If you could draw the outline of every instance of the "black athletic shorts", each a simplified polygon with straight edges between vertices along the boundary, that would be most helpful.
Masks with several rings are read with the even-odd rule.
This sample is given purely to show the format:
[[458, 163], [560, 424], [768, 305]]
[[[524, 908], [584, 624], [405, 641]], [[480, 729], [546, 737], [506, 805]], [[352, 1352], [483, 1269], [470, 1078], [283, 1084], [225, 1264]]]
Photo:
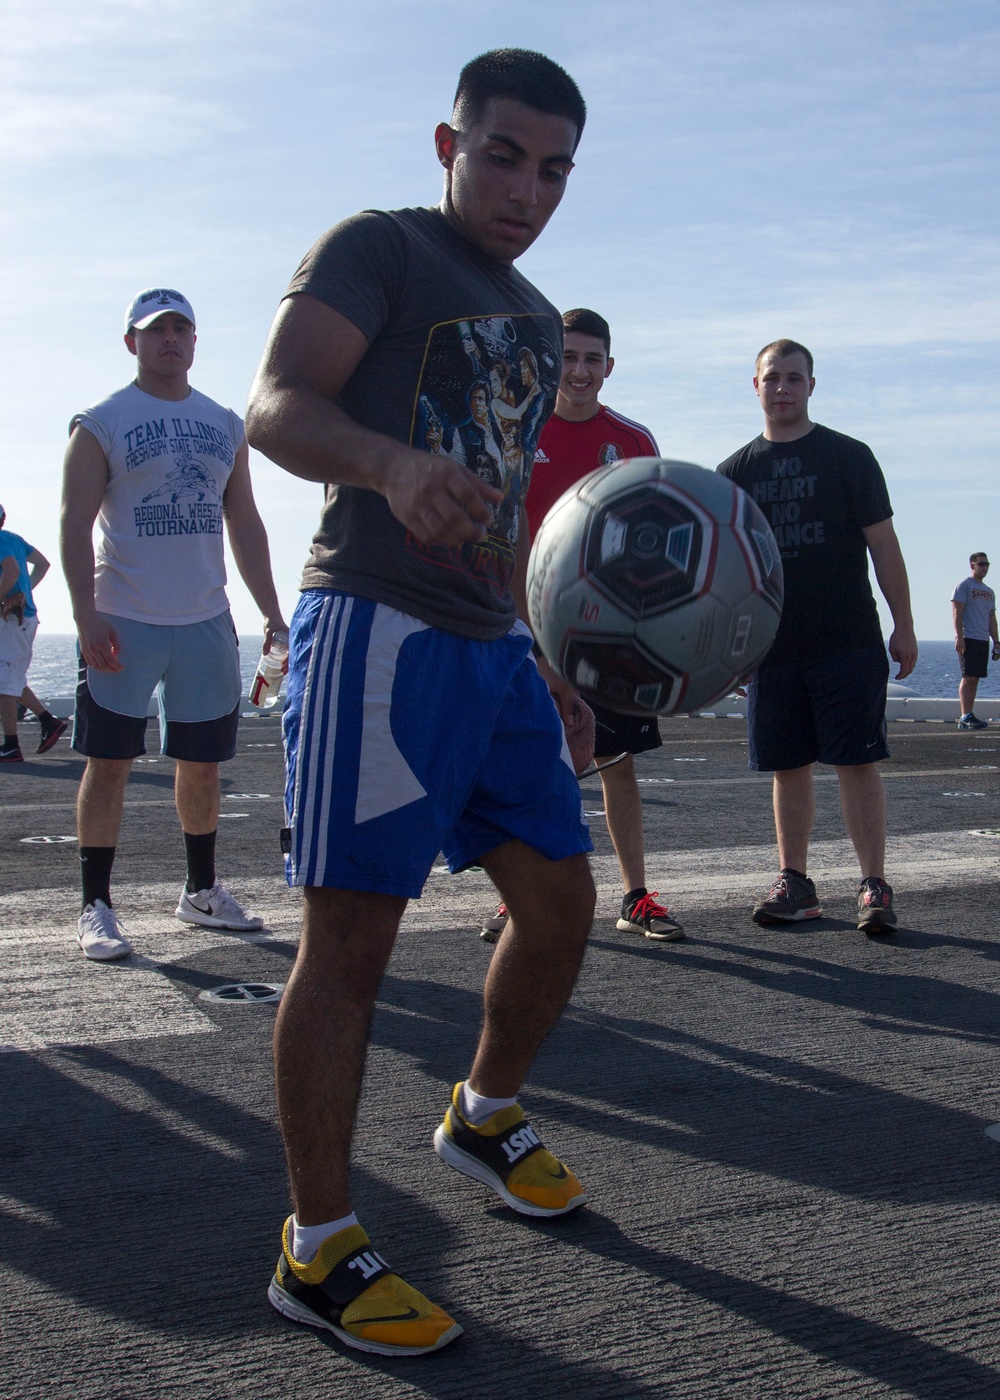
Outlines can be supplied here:
[[857, 766], [889, 757], [885, 716], [886, 692], [890, 666], [882, 643], [826, 657], [814, 663], [762, 666], [748, 685], [747, 713], [750, 768], [763, 771], [779, 771], [803, 767], [817, 761], [830, 765]]
[[596, 723], [595, 758], [599, 760], [617, 756], [622, 753], [637, 754], [655, 749], [663, 745], [655, 716], [624, 715], [592, 704]]
[[987, 677], [990, 646], [989, 640], [966, 638], [964, 652], [960, 655], [961, 673], [963, 677], [980, 679]]

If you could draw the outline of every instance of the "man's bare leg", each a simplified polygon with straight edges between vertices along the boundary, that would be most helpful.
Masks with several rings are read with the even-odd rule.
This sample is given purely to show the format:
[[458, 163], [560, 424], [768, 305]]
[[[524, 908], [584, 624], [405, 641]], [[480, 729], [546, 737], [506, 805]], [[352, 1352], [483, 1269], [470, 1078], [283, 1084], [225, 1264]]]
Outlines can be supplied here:
[[182, 829], [192, 835], [212, 833], [217, 829], [220, 807], [219, 764], [207, 763], [177, 760], [175, 779], [175, 805]]
[[28, 710], [39, 717], [47, 713], [44, 707], [35, 694], [27, 685], [22, 692], [20, 698], [20, 702]]
[[978, 677], [964, 677], [960, 680], [959, 695], [962, 716], [972, 713], [978, 689]]
[[280, 1004], [274, 1032], [275, 1085], [279, 1120], [285, 1146], [293, 1204], [298, 1224], [306, 1226], [337, 1220], [349, 1213], [349, 1155], [374, 1001], [407, 901], [393, 896], [319, 888], [305, 889], [303, 929], [296, 961]]
[[634, 758], [630, 753], [625, 759], [608, 767], [600, 772], [608, 830], [618, 859], [625, 894], [645, 886], [644, 847], [642, 805], [635, 773]]
[[544, 1038], [557, 1020], [576, 983], [593, 917], [596, 895], [587, 858], [583, 855], [552, 862], [521, 842], [513, 840], [483, 856], [482, 864], [496, 885], [511, 915], [494, 953], [484, 987], [484, 1023], [468, 1083], [471, 1090], [487, 1098], [515, 1098]]
[[132, 759], [120, 760], [88, 758], [77, 799], [77, 821], [78, 841], [80, 846], [113, 847], [117, 845], [123, 811], [124, 794], [132, 763]]
[[773, 808], [780, 868], [793, 870], [807, 874], [808, 845], [815, 814], [815, 801], [812, 764], [803, 767], [775, 772], [773, 780]]
[[857, 853], [862, 879], [870, 877], [884, 878], [886, 815], [886, 799], [883, 781], [876, 763], [853, 766], [838, 766], [836, 770], [839, 781], [842, 812], [846, 828]]
[[17, 715], [18, 697], [2, 694], [0, 698], [0, 722], [5, 740], [12, 745], [18, 738]]

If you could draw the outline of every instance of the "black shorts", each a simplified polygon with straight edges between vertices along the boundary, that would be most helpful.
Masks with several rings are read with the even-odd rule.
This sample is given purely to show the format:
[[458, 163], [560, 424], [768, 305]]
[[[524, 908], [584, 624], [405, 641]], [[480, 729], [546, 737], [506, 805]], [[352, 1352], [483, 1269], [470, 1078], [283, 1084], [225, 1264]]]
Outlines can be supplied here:
[[599, 760], [617, 756], [622, 753], [637, 754], [655, 749], [663, 745], [655, 716], [626, 715], [592, 704], [596, 723], [595, 758]]
[[747, 704], [749, 767], [762, 771], [780, 771], [803, 767], [817, 761], [831, 765], [856, 766], [888, 758], [885, 710], [889, 664], [882, 643], [823, 658], [813, 663], [763, 666], [749, 683]]
[[964, 652], [960, 655], [961, 673], [963, 677], [981, 679], [987, 676], [990, 645], [989, 640], [973, 639], [969, 638], [964, 641]]

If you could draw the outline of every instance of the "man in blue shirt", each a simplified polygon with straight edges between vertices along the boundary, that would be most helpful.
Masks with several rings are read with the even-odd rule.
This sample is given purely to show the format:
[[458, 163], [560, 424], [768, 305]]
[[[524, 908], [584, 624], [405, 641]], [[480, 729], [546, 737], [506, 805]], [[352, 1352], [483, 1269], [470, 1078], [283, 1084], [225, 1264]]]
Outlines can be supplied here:
[[3, 730], [3, 744], [0, 748], [0, 763], [12, 763], [24, 761], [17, 734], [18, 703], [22, 699], [38, 715], [42, 732], [38, 752], [42, 754], [54, 745], [67, 726], [66, 721], [57, 719], [42, 707], [27, 686], [27, 676], [38, 619], [33, 599], [33, 589], [49, 569], [49, 560], [19, 535], [3, 529], [6, 518], [4, 509], [0, 505], [0, 724]]

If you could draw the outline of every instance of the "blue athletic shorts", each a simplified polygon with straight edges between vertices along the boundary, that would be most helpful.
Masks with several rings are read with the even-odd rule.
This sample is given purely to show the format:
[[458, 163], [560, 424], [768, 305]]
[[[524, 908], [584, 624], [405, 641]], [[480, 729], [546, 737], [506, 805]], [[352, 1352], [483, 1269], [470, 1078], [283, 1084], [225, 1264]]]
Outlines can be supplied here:
[[109, 618], [119, 637], [121, 672], [94, 671], [80, 660], [72, 747], [90, 758], [131, 759], [144, 753], [149, 702], [155, 690], [159, 706], [161, 753], [177, 759], [196, 762], [222, 762], [234, 757], [242, 691], [238, 641], [229, 611], [205, 621], [180, 625], [158, 625], [117, 617]]
[[889, 668], [884, 646], [880, 644], [829, 656], [813, 663], [763, 666], [748, 685], [747, 712], [750, 768], [765, 771], [778, 771], [803, 767], [817, 761], [830, 765], [857, 766], [889, 757], [885, 716], [886, 690]]
[[554, 861], [593, 849], [559, 716], [531, 655], [531, 633], [519, 622], [506, 637], [485, 643], [440, 630], [385, 605], [330, 590], [304, 591], [292, 621], [287, 697], [283, 720], [286, 755], [286, 817], [290, 830], [286, 866], [288, 883], [418, 897], [440, 850], [452, 871], [459, 871], [510, 839], [519, 839]]

